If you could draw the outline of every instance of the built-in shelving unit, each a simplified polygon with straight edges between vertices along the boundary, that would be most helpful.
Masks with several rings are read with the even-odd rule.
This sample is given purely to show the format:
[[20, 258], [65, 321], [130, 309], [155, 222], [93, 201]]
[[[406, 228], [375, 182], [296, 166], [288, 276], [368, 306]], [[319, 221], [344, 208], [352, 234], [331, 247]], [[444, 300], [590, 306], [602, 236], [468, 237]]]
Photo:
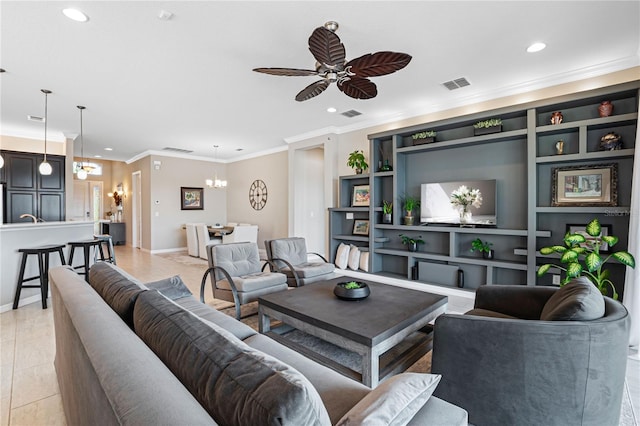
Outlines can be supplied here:
[[[386, 276], [429, 282], [429, 277], [415, 276], [417, 265], [422, 262], [456, 266], [464, 272], [465, 289], [473, 290], [481, 285], [518, 284], [551, 284], [551, 276], [536, 277], [537, 266], [550, 260], [539, 255], [539, 247], [561, 243], [568, 225], [584, 225], [596, 216], [602, 224], [611, 225], [613, 234], [621, 238], [615, 249], [626, 249], [632, 174], [635, 149], [640, 81], [522, 105], [463, 116], [370, 135], [370, 174], [340, 177], [340, 205], [330, 210], [330, 243], [332, 259], [340, 243], [353, 244], [370, 252], [369, 272]], [[476, 228], [424, 225], [404, 226], [402, 220], [401, 200], [405, 195], [419, 196], [421, 183], [472, 180], [495, 179], [498, 183], [498, 223], [496, 228]], [[552, 172], [555, 167], [596, 165], [616, 163], [618, 171], [618, 206], [554, 206], [551, 199]], [[502, 132], [474, 137], [473, 123], [492, 118], [502, 118]], [[470, 251], [471, 241], [476, 238], [492, 242], [496, 255], [489, 261]], [[351, 207], [353, 186], [370, 185], [370, 207]], [[601, 151], [600, 138], [611, 131], [621, 136], [624, 148], [614, 151]], [[411, 135], [428, 130], [437, 131], [436, 142], [414, 146]], [[401, 244], [400, 233], [424, 239], [417, 252], [411, 252]], [[370, 221], [369, 237], [352, 235], [353, 223], [356, 219]], [[382, 223], [382, 201], [393, 201], [394, 209], [391, 224]], [[599, 117], [598, 105], [608, 99], [614, 106], [613, 115]], [[625, 269], [619, 265], [611, 264], [614, 281], [622, 287]], [[564, 120], [559, 124], [550, 124], [551, 113], [561, 110]], [[558, 140], [565, 142], [562, 155], [555, 150]], [[390, 164], [392, 171], [379, 171], [381, 164]]]

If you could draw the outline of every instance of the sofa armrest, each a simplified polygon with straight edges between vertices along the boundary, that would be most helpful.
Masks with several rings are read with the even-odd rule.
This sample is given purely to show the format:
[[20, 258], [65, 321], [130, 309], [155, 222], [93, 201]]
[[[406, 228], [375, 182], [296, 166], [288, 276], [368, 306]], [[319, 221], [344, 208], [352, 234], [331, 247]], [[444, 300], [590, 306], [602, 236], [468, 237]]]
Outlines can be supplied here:
[[547, 301], [557, 289], [554, 287], [536, 286], [528, 287], [521, 285], [495, 285], [491, 286], [482, 286], [477, 289], [474, 308], [479, 309], [483, 309], [500, 313], [523, 319], [538, 320], [543, 308]]

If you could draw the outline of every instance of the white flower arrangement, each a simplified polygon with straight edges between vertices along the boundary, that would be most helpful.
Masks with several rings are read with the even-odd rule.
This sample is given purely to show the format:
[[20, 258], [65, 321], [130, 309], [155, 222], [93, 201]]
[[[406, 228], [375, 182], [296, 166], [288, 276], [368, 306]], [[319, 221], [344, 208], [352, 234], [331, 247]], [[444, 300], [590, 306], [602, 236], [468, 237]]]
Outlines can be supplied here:
[[476, 208], [479, 208], [482, 204], [482, 195], [479, 189], [468, 188], [467, 186], [463, 185], [458, 188], [459, 189], [453, 191], [450, 198], [450, 203], [454, 206], [463, 208], [463, 210], [467, 210], [468, 206], [471, 205]]

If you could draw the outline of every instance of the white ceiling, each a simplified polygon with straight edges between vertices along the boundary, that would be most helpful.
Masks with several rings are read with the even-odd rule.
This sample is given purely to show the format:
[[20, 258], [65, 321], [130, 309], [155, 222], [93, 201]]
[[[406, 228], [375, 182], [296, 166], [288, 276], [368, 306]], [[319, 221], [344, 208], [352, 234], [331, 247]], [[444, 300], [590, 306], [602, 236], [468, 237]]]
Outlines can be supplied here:
[[[472, 1], [295, 1], [68, 1], [1, 1], [1, 36], [0, 73], [2, 134], [43, 139], [43, 124], [27, 121], [27, 115], [44, 115], [44, 96], [39, 89], [50, 89], [48, 136], [53, 141], [79, 132], [79, 105], [87, 106], [84, 114], [85, 157], [98, 154], [108, 159], [128, 160], [150, 150], [172, 147], [193, 150], [193, 155], [214, 158], [214, 145], [219, 145], [216, 160], [227, 160], [285, 147], [287, 142], [328, 131], [340, 132], [611, 72], [640, 65], [640, 1], [507, 1], [497, 2]], [[294, 101], [295, 94], [318, 78], [273, 76], [252, 72], [254, 67], [284, 67], [313, 69], [315, 62], [306, 43], [313, 29], [332, 19], [340, 23], [337, 33], [346, 47], [347, 60], [383, 49], [412, 54], [411, 64], [394, 74], [371, 79], [378, 85], [378, 96], [370, 100], [355, 100], [344, 95], [333, 85], [317, 97], [301, 103]], [[87, 23], [72, 22], [60, 12], [69, 5], [80, 9], [91, 18]], [[465, 76], [472, 86], [448, 92], [440, 83]], [[525, 53], [526, 46], [536, 41], [544, 41], [548, 48], [536, 54]], [[354, 109], [364, 114], [348, 119], [339, 113]], [[162, 9], [175, 15], [166, 22], [157, 17]], [[331, 115], [325, 110], [331, 105], [339, 111]]]

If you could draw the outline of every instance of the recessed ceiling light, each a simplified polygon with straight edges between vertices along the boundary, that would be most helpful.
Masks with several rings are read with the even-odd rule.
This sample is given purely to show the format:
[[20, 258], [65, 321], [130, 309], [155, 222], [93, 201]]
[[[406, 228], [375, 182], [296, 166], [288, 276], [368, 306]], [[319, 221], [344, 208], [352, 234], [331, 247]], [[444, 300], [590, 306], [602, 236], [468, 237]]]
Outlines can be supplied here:
[[328, 109], [327, 107], [327, 112], [332, 113], [334, 113], [338, 110], [334, 107], [329, 107]]
[[170, 12], [165, 10], [161, 10], [158, 14], [158, 19], [166, 21], [170, 20], [173, 16], [173, 13]]
[[537, 42], [532, 44], [527, 48], [527, 52], [532, 53], [538, 52], [542, 50], [546, 47], [546, 44], [541, 42]]
[[68, 8], [62, 10], [62, 13], [68, 18], [78, 22], [87, 22], [89, 19], [89, 17], [78, 9]]
[[107, 147], [103, 149], [106, 151], [113, 151], [113, 148]]
[[95, 158], [102, 158], [102, 156], [98, 154], [94, 155]]

